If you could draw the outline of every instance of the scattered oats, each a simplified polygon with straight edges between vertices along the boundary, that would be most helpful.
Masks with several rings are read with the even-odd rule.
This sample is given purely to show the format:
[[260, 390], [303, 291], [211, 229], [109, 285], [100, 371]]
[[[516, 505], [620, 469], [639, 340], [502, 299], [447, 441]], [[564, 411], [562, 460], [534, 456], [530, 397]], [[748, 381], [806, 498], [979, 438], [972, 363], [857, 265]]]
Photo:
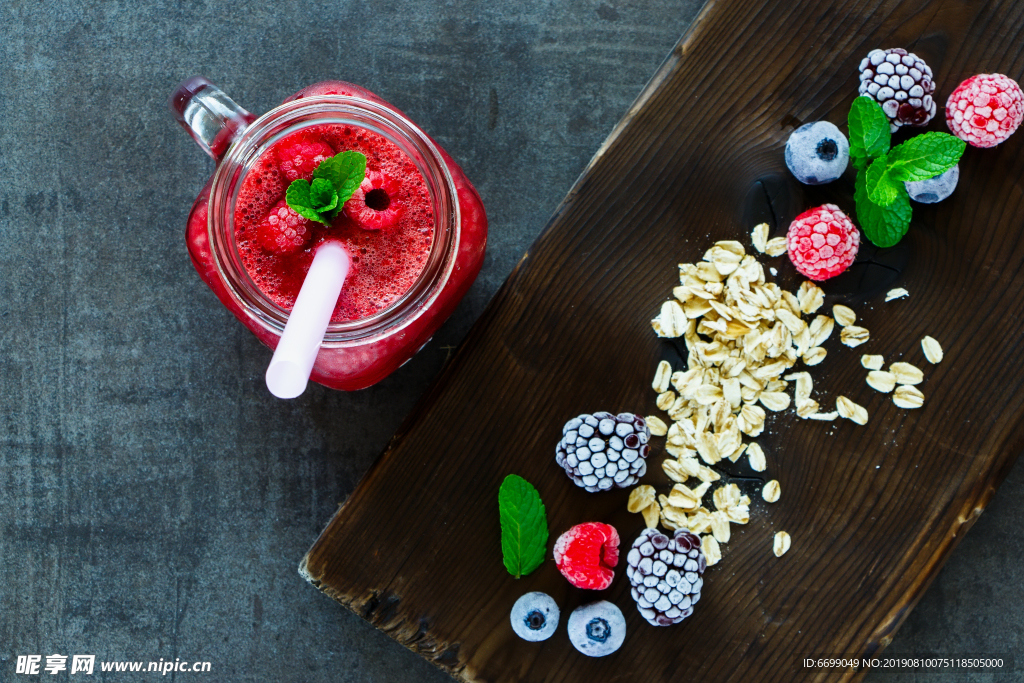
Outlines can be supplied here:
[[659, 505], [656, 501], [652, 501], [652, 503], [641, 511], [647, 528], [653, 529], [657, 527], [661, 513]]
[[761, 472], [766, 469], [766, 458], [762, 447], [755, 442], [748, 445], [747, 450], [748, 459], [750, 466], [754, 471]]
[[751, 240], [754, 247], [759, 253], [764, 253], [768, 239], [770, 229], [767, 223], [761, 223], [754, 228], [751, 234]]
[[869, 371], [867, 378], [867, 384], [877, 391], [884, 393], [888, 393], [892, 392], [896, 385], [896, 377], [893, 373], [879, 370]]
[[866, 409], [844, 396], [839, 396], [836, 400], [836, 406], [839, 416], [850, 420], [860, 425], [865, 425], [868, 420], [868, 413]]
[[797, 402], [804, 400], [809, 399], [813, 388], [813, 381], [809, 372], [798, 372], [789, 374], [783, 378], [787, 381], [794, 381], [796, 384], [794, 392], [794, 397]]
[[813, 313], [819, 309], [824, 303], [824, 291], [811, 282], [805, 281], [799, 288], [797, 296], [800, 306], [801, 312], [808, 315]]
[[676, 338], [684, 335], [687, 329], [687, 314], [678, 301], [673, 300], [663, 303], [659, 316], [651, 321], [652, 326], [658, 336], [665, 338]]
[[652, 504], [656, 502], [656, 492], [653, 486], [647, 485], [640, 485], [633, 489], [630, 493], [627, 505], [627, 508], [630, 513], [635, 513], [640, 512]]
[[819, 404], [815, 401], [810, 399], [805, 399], [796, 401], [798, 416], [805, 419], [814, 416], [820, 408]]
[[893, 396], [893, 401], [896, 406], [906, 409], [914, 409], [919, 408], [923, 405], [924, 399], [923, 393], [914, 386], [908, 386], [904, 385], [897, 388]]
[[716, 509], [725, 511], [729, 508], [740, 504], [740, 493], [737, 484], [727, 484], [716, 489], [713, 494], [713, 499]]
[[770, 273], [774, 276], [778, 276], [778, 272], [776, 268], [772, 267], [769, 268]]
[[884, 358], [880, 355], [870, 355], [864, 354], [861, 359], [861, 363], [863, 367], [869, 370], [881, 370], [884, 365]]
[[852, 309], [843, 305], [837, 304], [833, 306], [833, 316], [836, 323], [843, 327], [853, 325], [856, 321], [856, 315]]
[[904, 288], [896, 288], [891, 290], [886, 294], [885, 301], [886, 302], [901, 298], [909, 297], [909, 292]]
[[696, 476], [703, 482], [712, 482], [720, 480], [721, 476], [713, 470], [704, 466], [700, 466]]
[[703, 535], [701, 544], [707, 566], [713, 566], [721, 560], [721, 554], [718, 541], [711, 535]]
[[933, 364], [937, 364], [941, 362], [944, 356], [942, 348], [938, 341], [930, 336], [925, 336], [921, 342], [926, 359]]
[[897, 383], [903, 385], [915, 385], [923, 382], [923, 372], [915, 366], [909, 363], [903, 362], [897, 362], [890, 365], [890, 371], [894, 374]]
[[647, 425], [652, 436], [666, 436], [668, 428], [664, 421], [656, 416], [647, 416], [645, 419]]
[[727, 514], [722, 511], [711, 512], [710, 528], [714, 539], [720, 543], [727, 543], [731, 539], [730, 520]]
[[803, 361], [806, 366], [814, 366], [819, 364], [823, 361], [827, 354], [827, 350], [819, 346], [811, 348], [803, 354]]
[[776, 557], [780, 557], [786, 553], [791, 547], [791, 537], [786, 531], [779, 531], [774, 535], [773, 544], [773, 551]]
[[770, 239], [766, 244], [765, 253], [770, 257], [777, 257], [787, 252], [787, 245], [785, 237], [778, 237]]
[[760, 394], [759, 400], [764, 407], [774, 412], [780, 412], [785, 410], [789, 407], [791, 400], [789, 395], [781, 391], [775, 392], [771, 392], [765, 391]]
[[847, 346], [853, 348], [867, 342], [870, 336], [869, 331], [865, 328], [853, 325], [849, 325], [842, 328], [840, 336], [842, 343]]
[[779, 482], [773, 479], [764, 486], [762, 490], [762, 497], [766, 502], [773, 503], [779, 500], [781, 492], [781, 488]]
[[818, 413], [809, 415], [808, 418], [810, 419], [822, 421], [834, 421], [838, 416], [838, 412], [833, 411], [826, 413]]
[[662, 460], [662, 467], [668, 477], [672, 480], [679, 483], [685, 483], [689, 476], [681, 469], [677, 460], [669, 459]]
[[684, 484], [675, 484], [669, 494], [667, 500], [669, 506], [679, 508], [683, 510], [692, 510], [700, 505], [700, 496], [698, 496], [696, 491], [691, 489]]
[[661, 361], [657, 368], [656, 374], [652, 383], [652, 387], [656, 393], [660, 394], [668, 390], [672, 374], [671, 365], [666, 361]]
[[701, 405], [711, 405], [724, 398], [724, 394], [721, 388], [710, 384], [704, 384], [698, 388], [693, 398]]
[[728, 459], [732, 462], [736, 463], [743, 454], [744, 454], [748, 447], [749, 446], [745, 444], [731, 454]]
[[667, 411], [672, 407], [676, 399], [676, 394], [672, 391], [666, 391], [658, 395], [656, 402], [656, 405], [659, 409]]
[[817, 315], [809, 326], [812, 346], [819, 346], [825, 342], [830, 336], [834, 329], [835, 322], [832, 318], [822, 315]]

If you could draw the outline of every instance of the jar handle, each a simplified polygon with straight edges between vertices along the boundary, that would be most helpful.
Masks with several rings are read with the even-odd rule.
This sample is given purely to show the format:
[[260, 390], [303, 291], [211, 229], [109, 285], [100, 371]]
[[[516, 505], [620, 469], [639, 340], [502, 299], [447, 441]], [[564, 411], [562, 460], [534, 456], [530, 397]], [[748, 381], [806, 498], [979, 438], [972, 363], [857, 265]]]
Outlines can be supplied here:
[[220, 160], [232, 142], [255, 120], [255, 116], [241, 107], [223, 92], [202, 76], [194, 76], [181, 83], [170, 96], [169, 105], [177, 121], [193, 138], [200, 147], [216, 161]]

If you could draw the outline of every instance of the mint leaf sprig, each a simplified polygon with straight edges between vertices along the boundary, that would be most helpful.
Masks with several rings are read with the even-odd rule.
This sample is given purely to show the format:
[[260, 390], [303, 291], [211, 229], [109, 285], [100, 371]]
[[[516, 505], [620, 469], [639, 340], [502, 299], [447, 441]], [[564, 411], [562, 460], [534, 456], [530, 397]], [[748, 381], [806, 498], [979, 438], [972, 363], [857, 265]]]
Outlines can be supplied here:
[[891, 247], [898, 243], [909, 229], [912, 212], [909, 196], [903, 183], [929, 179], [942, 174], [956, 166], [966, 148], [966, 143], [955, 136], [938, 132], [928, 132], [910, 139], [890, 150], [891, 134], [888, 119], [878, 103], [868, 96], [854, 98], [848, 117], [852, 163], [858, 172], [855, 187], [855, 200], [859, 224], [866, 237], [878, 247]]
[[501, 541], [504, 564], [509, 573], [517, 579], [534, 571], [545, 559], [548, 531], [545, 508], [535, 487], [518, 475], [510, 474], [504, 480], [499, 489], [499, 506], [501, 530]]
[[325, 159], [314, 169], [312, 183], [304, 179], [298, 179], [292, 182], [287, 189], [285, 198], [288, 206], [301, 216], [328, 226], [362, 182], [365, 176], [366, 158], [361, 152], [346, 151], [332, 157]]

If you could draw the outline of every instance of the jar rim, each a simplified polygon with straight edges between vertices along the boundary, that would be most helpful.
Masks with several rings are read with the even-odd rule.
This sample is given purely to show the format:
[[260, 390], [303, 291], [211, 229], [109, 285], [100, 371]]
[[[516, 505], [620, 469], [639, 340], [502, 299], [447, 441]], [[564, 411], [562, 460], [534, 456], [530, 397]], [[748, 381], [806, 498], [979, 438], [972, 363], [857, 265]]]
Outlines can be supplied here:
[[381, 135], [397, 145], [416, 167], [426, 184], [434, 215], [434, 233], [426, 264], [410, 288], [388, 307], [366, 318], [330, 324], [321, 345], [325, 347], [351, 346], [371, 343], [399, 331], [417, 319], [438, 297], [454, 268], [459, 246], [461, 218], [456, 186], [448, 166], [436, 145], [422, 130], [394, 108], [368, 99], [346, 95], [315, 95], [285, 102], [257, 119], [239, 135], [218, 165], [211, 186], [207, 230], [215, 266], [230, 295], [246, 315], [268, 331], [278, 336], [283, 332], [289, 313], [260, 290], [242, 263], [235, 238], [235, 205], [245, 174], [270, 146], [285, 136], [307, 127], [326, 123], [352, 125]]

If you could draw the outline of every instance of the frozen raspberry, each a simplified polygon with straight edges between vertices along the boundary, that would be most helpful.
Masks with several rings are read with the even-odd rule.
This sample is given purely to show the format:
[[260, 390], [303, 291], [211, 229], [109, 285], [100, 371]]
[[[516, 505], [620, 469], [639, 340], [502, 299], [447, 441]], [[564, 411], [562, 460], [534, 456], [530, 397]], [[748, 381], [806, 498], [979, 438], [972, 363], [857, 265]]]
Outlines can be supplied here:
[[959, 166], [957, 165], [948, 171], [932, 178], [921, 181], [909, 181], [904, 183], [910, 197], [913, 201], [930, 204], [939, 202], [949, 197], [957, 186], [959, 177]]
[[287, 205], [286, 200], [280, 200], [257, 227], [257, 240], [263, 248], [275, 254], [289, 254], [300, 250], [305, 246], [311, 235], [310, 227], [311, 221], [302, 217]]
[[299, 178], [310, 180], [315, 169], [323, 160], [334, 156], [334, 150], [326, 143], [310, 139], [301, 132], [287, 137], [275, 146], [280, 171], [289, 183]]
[[591, 492], [633, 486], [646, 472], [646, 458], [650, 450], [649, 442], [650, 432], [643, 417], [630, 413], [613, 414], [606, 412], [584, 414], [567, 422], [563, 429], [563, 437], [556, 448], [556, 463], [564, 469], [577, 485]]
[[677, 529], [672, 539], [654, 529], [645, 529], [634, 542], [627, 556], [627, 573], [631, 586], [631, 595], [637, 603], [639, 611], [650, 624], [657, 626], [668, 626], [679, 622], [692, 614], [694, 605], [699, 601], [703, 584], [702, 575], [706, 567], [706, 561], [701, 549], [699, 537], [685, 529]]
[[859, 94], [870, 96], [878, 102], [889, 119], [892, 133], [901, 125], [924, 126], [935, 116], [936, 106], [933, 97], [935, 87], [931, 68], [919, 57], [899, 47], [886, 50], [872, 50], [860, 63], [860, 79]]
[[967, 79], [954, 90], [946, 103], [946, 121], [949, 128], [954, 134], [973, 146], [981, 148], [993, 147], [1005, 141], [1018, 127], [1024, 118], [1024, 94], [1016, 82], [1002, 74], [979, 74]]
[[833, 123], [821, 121], [804, 125], [794, 131], [786, 143], [785, 158], [788, 168], [801, 183], [813, 185], [826, 184], [839, 178], [847, 168], [849, 157], [849, 141]]
[[597, 590], [603, 590], [609, 586], [614, 576], [613, 569], [618, 561], [619, 536], [615, 528], [609, 525], [597, 522], [590, 522], [574, 526], [559, 537], [554, 546], [553, 554], [558, 569], [568, 581], [578, 588]]
[[525, 640], [533, 642], [546, 640], [552, 636], [557, 628], [560, 615], [560, 611], [554, 600], [548, 595], [542, 592], [530, 592], [520, 597], [513, 606], [510, 615], [511, 624], [516, 634]]
[[854, 262], [859, 248], [860, 236], [859, 231], [845, 214], [836, 205], [826, 204], [800, 214], [790, 225], [787, 236], [787, 246], [790, 259], [800, 273], [812, 280], [822, 281], [842, 273]]
[[624, 641], [626, 630], [626, 622], [621, 610], [611, 602], [599, 601], [578, 607], [570, 616], [567, 627], [569, 637], [574, 647], [584, 655], [592, 657], [602, 657], [613, 653], [619, 649]]
[[381, 172], [368, 171], [363, 181], [344, 205], [344, 212], [361, 227], [368, 230], [378, 230], [391, 227], [400, 219], [403, 207], [396, 197], [402, 185], [395, 179]]

